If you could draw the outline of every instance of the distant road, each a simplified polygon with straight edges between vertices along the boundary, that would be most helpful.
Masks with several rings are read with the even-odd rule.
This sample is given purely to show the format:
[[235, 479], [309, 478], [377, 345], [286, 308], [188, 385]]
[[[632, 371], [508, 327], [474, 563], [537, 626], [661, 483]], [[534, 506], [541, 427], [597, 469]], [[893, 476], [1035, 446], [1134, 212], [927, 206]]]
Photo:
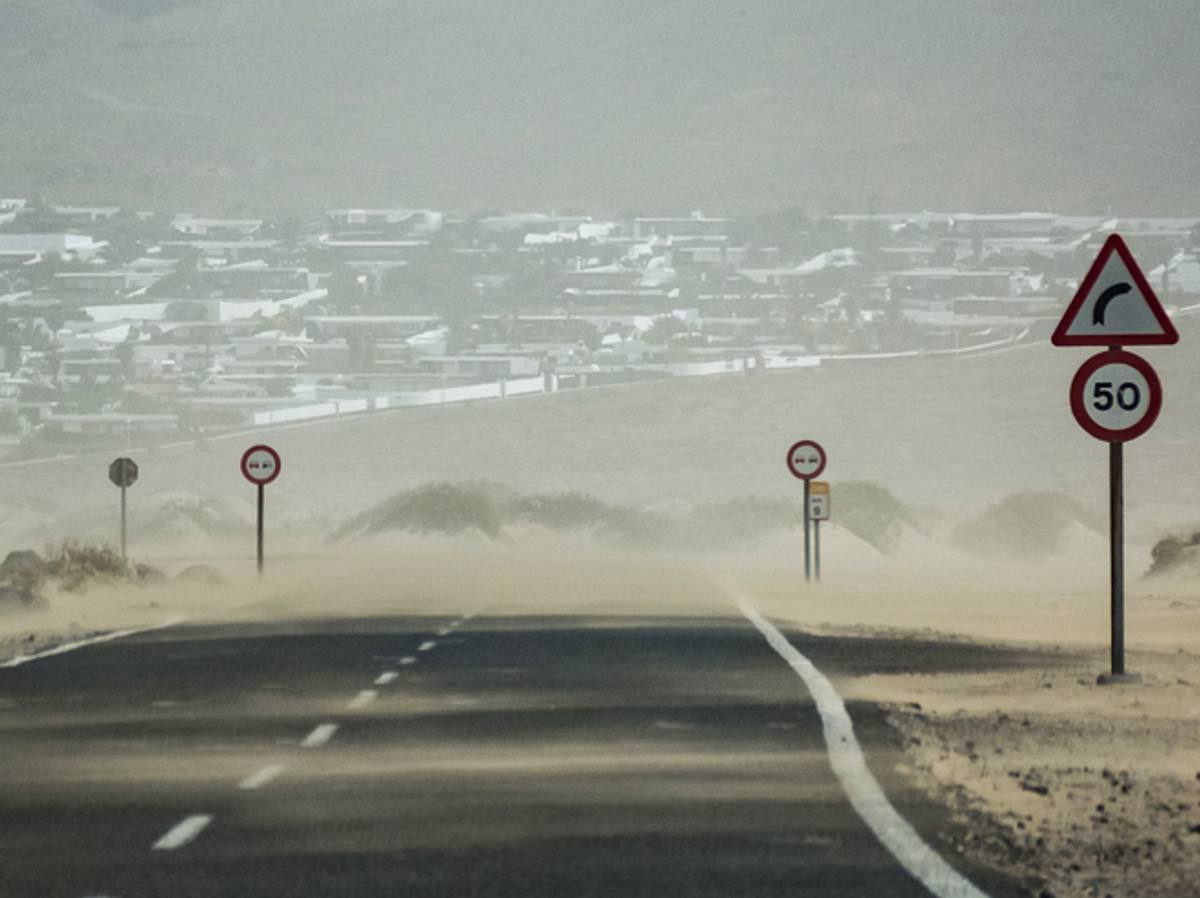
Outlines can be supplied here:
[[[606, 620], [469, 617], [449, 613], [443, 617], [356, 619], [231, 626], [175, 626], [0, 670], [0, 895], [57, 898], [344, 896], [596, 896], [602, 898], [729, 896], [916, 898], [930, 893], [896, 863], [856, 813], [830, 767], [821, 721], [801, 681], [751, 624], [739, 618]], [[1007, 662], [991, 650], [952, 644], [826, 639], [791, 633], [790, 642], [830, 676], [875, 670], [976, 668]], [[937, 849], [948, 816], [894, 773], [899, 749], [879, 710], [853, 705], [854, 726], [873, 772], [900, 813]], [[979, 870], [964, 872], [993, 898], [1025, 894], [1014, 884]]]
[[[422, 408], [432, 408], [438, 405], [400, 406], [383, 410], [355, 412], [282, 423], [246, 427], [205, 434], [203, 438], [195, 437], [174, 440], [153, 447], [135, 446], [123, 450], [117, 445], [25, 459], [0, 461], [0, 469], [31, 467], [91, 457], [111, 457], [118, 453], [140, 457], [148, 453], [193, 447], [202, 442], [216, 442], [247, 438], [256, 439], [271, 433], [301, 428], [316, 427], [383, 414], [397, 414]], [[960, 358], [983, 357], [1047, 344], [1049, 340], [1026, 340], [1022, 337], [1015, 341], [951, 354], [933, 352], [928, 358]], [[836, 356], [821, 357], [824, 362], [836, 364], [851, 364], [864, 361], [914, 361], [923, 357], [915, 353], [849, 356], [841, 363]], [[648, 381], [634, 381], [583, 387], [587, 391], [622, 389], [635, 389]], [[538, 392], [510, 397], [501, 401], [512, 402], [559, 394]], [[744, 377], [744, 372], [708, 375], [712, 377]], [[767, 372], [768, 376], [802, 369], [780, 369]], [[569, 394], [577, 390], [560, 391]], [[469, 400], [493, 402], [498, 400]]]

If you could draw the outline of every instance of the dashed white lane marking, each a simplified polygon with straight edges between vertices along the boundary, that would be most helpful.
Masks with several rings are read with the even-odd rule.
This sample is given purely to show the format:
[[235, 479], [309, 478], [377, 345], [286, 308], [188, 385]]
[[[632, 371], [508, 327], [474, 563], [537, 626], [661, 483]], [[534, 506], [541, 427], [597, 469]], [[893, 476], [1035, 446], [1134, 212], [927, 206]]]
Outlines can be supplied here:
[[405, 656], [400, 659], [399, 663], [403, 666], [408, 666], [412, 665], [416, 663], [418, 659], [413, 656]]
[[439, 637], [444, 637], [448, 636], [452, 633], [454, 628], [451, 626], [446, 626], [439, 629], [435, 634]]
[[328, 743], [339, 728], [337, 724], [329, 723], [325, 723], [317, 726], [302, 742], [301, 746], [307, 748], [315, 748], [323, 746]]
[[66, 653], [90, 646], [174, 626], [185, 621], [181, 616], [155, 625], [139, 628], [134, 628], [111, 632], [88, 638], [65, 643], [43, 651], [25, 655], [19, 655], [0, 664], [0, 668], [14, 668], [30, 662]]
[[382, 674], [374, 680], [374, 685], [387, 685], [394, 681], [398, 678], [398, 672], [390, 671]]
[[213, 820], [213, 815], [192, 815], [183, 820], [165, 834], [152, 846], [152, 850], [175, 850], [192, 842]]
[[242, 780], [239, 784], [239, 789], [246, 790], [256, 790], [265, 786], [282, 774], [286, 768], [281, 764], [275, 764], [264, 767]]
[[426, 652], [432, 649], [437, 645], [437, 641], [430, 640], [422, 643], [418, 648], [418, 652]]
[[760, 614], [747, 599], [740, 597], [738, 603], [742, 613], [763, 635], [771, 646], [802, 679], [816, 705], [821, 718], [831, 766], [856, 812], [895, 860], [937, 898], [988, 898], [985, 894], [945, 862], [917, 833], [893, 806], [869, 769], [853, 731], [853, 725], [843, 702], [830, 681], [803, 655], [789, 643], [784, 635]]
[[348, 708], [352, 710], [358, 710], [364, 708], [378, 697], [378, 692], [374, 690], [362, 690], [348, 704]]

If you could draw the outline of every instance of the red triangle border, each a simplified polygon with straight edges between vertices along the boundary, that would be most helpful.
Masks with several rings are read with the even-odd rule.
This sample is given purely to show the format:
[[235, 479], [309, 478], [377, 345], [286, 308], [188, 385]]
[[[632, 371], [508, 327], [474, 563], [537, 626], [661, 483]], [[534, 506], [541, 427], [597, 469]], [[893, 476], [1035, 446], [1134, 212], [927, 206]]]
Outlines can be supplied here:
[[[1172, 345], [1178, 342], [1179, 334], [1154, 291], [1150, 286], [1123, 238], [1118, 233], [1112, 233], [1106, 240], [1051, 337], [1052, 345], [1060, 346]], [[1127, 335], [1113, 334], [1081, 335], [1069, 336], [1067, 332], [1082, 308], [1110, 257], [1115, 252], [1120, 256], [1162, 330], [1161, 334], [1133, 334]]]

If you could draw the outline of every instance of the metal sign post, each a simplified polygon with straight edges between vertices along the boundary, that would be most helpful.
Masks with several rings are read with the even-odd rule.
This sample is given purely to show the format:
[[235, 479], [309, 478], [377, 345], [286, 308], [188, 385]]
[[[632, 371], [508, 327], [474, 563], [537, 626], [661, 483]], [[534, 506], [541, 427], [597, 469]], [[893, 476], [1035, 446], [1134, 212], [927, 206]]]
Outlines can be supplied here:
[[806, 490], [808, 497], [806, 504], [808, 515], [812, 522], [814, 541], [814, 572], [816, 581], [821, 582], [821, 562], [820, 529], [821, 521], [829, 519], [831, 507], [830, 494], [830, 483], [821, 481], [806, 481]]
[[264, 546], [265, 486], [275, 480], [281, 472], [281, 462], [279, 454], [272, 447], [260, 444], [251, 447], [243, 454], [240, 467], [244, 477], [257, 486], [256, 547], [256, 558], [258, 575], [262, 576], [264, 568]]
[[1126, 345], [1170, 345], [1178, 342], [1179, 334], [1120, 235], [1110, 234], [1083, 280], [1051, 338], [1056, 346], [1096, 346], [1109, 348], [1086, 361], [1072, 380], [1069, 400], [1074, 418], [1088, 434], [1109, 444], [1110, 556], [1110, 674], [1099, 678], [1100, 683], [1128, 682], [1125, 665], [1124, 607], [1125, 603], [1124, 542], [1124, 443], [1148, 432], [1161, 412], [1163, 390], [1156, 372], [1146, 360], [1121, 348]]
[[1125, 676], [1124, 639], [1124, 533], [1123, 445], [1148, 431], [1160, 414], [1162, 403], [1162, 387], [1156, 372], [1145, 359], [1115, 347], [1086, 360], [1071, 383], [1070, 399], [1072, 411], [1078, 423], [1090, 435], [1109, 444], [1110, 556], [1111, 676], [1117, 678]]
[[814, 573], [816, 582], [821, 582], [821, 559], [820, 536], [820, 519], [813, 519], [814, 548]]
[[827, 457], [823, 447], [811, 440], [801, 440], [790, 447], [787, 454], [787, 466], [792, 475], [804, 482], [803, 520], [804, 524], [804, 562], [806, 582], [811, 580], [812, 575], [810, 529], [811, 525], [810, 504], [810, 481], [821, 474], [826, 467]]
[[264, 565], [264, 521], [265, 499], [265, 486], [260, 482], [257, 486], [257, 520], [256, 557], [258, 574], [262, 576]]
[[1123, 459], [1123, 442], [1114, 441], [1109, 443], [1110, 542], [1110, 645], [1111, 675], [1122, 676], [1126, 675], [1124, 650], [1124, 530]]
[[811, 581], [811, 564], [810, 560], [811, 550], [810, 534], [811, 530], [810, 493], [810, 482], [807, 478], [804, 482], [804, 513], [803, 517], [804, 535], [804, 565], [806, 582]]
[[127, 559], [127, 490], [138, 478], [138, 467], [132, 459], [125, 457], [116, 458], [110, 465], [109, 472], [109, 480], [121, 489], [120, 513], [120, 544], [121, 558], [124, 563]]

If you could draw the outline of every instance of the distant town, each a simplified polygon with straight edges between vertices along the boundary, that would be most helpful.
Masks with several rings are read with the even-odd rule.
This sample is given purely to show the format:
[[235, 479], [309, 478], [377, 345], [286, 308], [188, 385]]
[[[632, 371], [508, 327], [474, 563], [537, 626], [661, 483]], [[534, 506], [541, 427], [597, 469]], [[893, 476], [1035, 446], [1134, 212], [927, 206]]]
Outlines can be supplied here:
[[315, 222], [223, 219], [0, 198], [0, 455], [9, 460], [55, 453], [65, 446], [152, 446], [231, 430], [424, 405], [487, 400], [665, 378], [712, 375], [758, 376], [771, 370], [998, 351], [1047, 334], [1106, 235], [1117, 229], [1128, 239], [1163, 302], [1175, 311], [1200, 305], [1200, 219], [1022, 214], [911, 213], [809, 216], [787, 208], [743, 219], [706, 216], [594, 218], [588, 214], [456, 212], [404, 208], [330, 209]]

